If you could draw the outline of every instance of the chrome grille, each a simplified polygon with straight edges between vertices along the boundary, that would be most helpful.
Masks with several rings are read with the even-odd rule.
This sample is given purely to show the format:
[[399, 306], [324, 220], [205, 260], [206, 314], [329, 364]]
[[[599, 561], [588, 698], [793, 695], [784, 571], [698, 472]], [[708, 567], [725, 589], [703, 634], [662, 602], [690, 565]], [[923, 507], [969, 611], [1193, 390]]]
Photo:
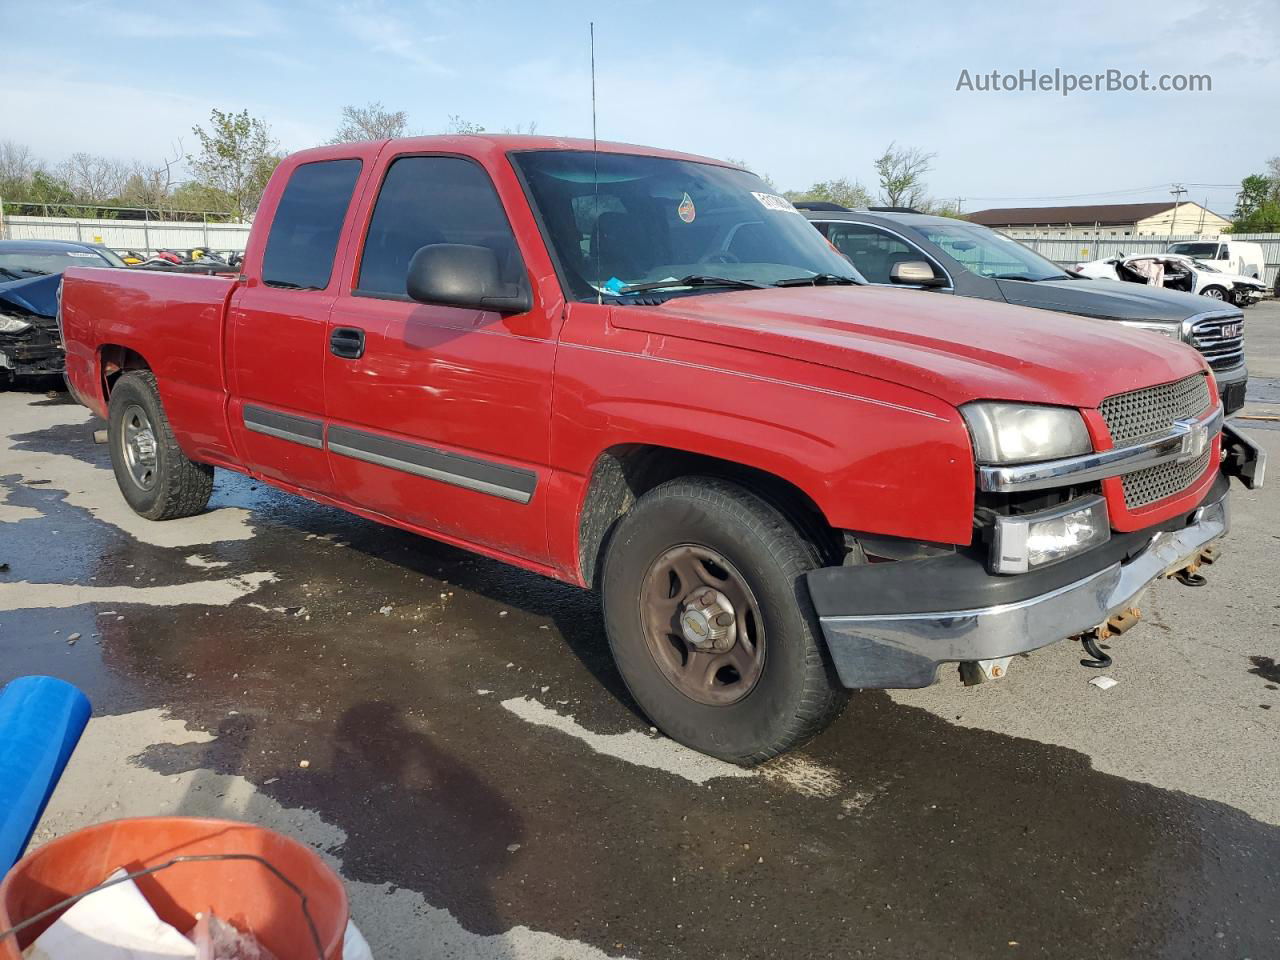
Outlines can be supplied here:
[[1126, 446], [1168, 431], [1177, 420], [1199, 417], [1210, 405], [1210, 394], [1207, 378], [1199, 373], [1180, 380], [1109, 397], [1102, 402], [1099, 409], [1115, 446]]
[[1140, 470], [1123, 476], [1122, 483], [1126, 507], [1130, 509], [1136, 509], [1178, 494], [1192, 485], [1204, 473], [1213, 450], [1211, 446], [1199, 458], [1181, 463], [1171, 462]]
[[1216, 370], [1230, 369], [1243, 362], [1244, 355], [1243, 342], [1243, 316], [1238, 313], [1209, 315], [1192, 325], [1190, 341], [1206, 358], [1212, 368]]

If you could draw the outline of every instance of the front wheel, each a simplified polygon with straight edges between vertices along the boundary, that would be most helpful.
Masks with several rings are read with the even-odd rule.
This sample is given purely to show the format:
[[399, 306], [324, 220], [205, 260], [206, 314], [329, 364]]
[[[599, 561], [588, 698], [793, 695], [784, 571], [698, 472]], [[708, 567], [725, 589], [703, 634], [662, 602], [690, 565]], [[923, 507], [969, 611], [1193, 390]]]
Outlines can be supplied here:
[[154, 375], [149, 371], [135, 371], [124, 374], [112, 389], [108, 406], [108, 441], [113, 468], [121, 493], [134, 511], [147, 519], [166, 520], [196, 515], [206, 508], [213, 487], [213, 467], [189, 460], [178, 445], [160, 400]]
[[1201, 295], [1221, 301], [1227, 301], [1231, 298], [1224, 288], [1216, 286], [1210, 286], [1201, 291]]
[[721, 759], [747, 765], [761, 762], [815, 735], [839, 712], [847, 699], [816, 631], [816, 622], [803, 576], [818, 565], [816, 551], [776, 509], [738, 485], [714, 478], [681, 478], [649, 491], [619, 522], [608, 547], [602, 581], [605, 622], [612, 652], [630, 692], [655, 725], [678, 742]]

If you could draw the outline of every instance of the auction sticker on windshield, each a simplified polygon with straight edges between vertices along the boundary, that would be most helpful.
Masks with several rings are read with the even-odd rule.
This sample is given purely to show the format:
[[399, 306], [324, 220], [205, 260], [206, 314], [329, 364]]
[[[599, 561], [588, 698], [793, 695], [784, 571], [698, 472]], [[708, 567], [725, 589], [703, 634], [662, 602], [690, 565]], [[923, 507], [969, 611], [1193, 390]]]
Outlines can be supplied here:
[[752, 195], [767, 209], [782, 212], [794, 213], [798, 215], [799, 211], [792, 205], [790, 201], [783, 197], [766, 193], [752, 191]]

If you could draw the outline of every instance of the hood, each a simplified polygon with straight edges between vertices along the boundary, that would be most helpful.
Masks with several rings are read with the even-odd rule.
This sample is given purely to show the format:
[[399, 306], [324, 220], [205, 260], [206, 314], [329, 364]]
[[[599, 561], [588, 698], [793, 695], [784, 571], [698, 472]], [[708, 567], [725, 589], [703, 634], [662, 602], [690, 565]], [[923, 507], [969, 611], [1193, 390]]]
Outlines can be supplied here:
[[1008, 303], [1110, 320], [1154, 320], [1181, 321], [1200, 313], [1231, 308], [1230, 304], [1211, 302], [1200, 296], [1118, 280], [1098, 279], [1034, 281], [996, 281]]
[[61, 273], [47, 276], [40, 276], [0, 283], [0, 312], [8, 312], [15, 307], [23, 313], [47, 319], [55, 319], [57, 312], [57, 296], [61, 281]]
[[1083, 319], [982, 300], [866, 286], [817, 288], [809, 287], [726, 292], [674, 298], [656, 307], [616, 307], [610, 319], [615, 326], [653, 334], [714, 343], [831, 367], [916, 389], [956, 406], [977, 399], [1010, 400], [1093, 408], [1110, 395], [1173, 380], [1207, 369], [1196, 350], [1151, 333], [1107, 322]]

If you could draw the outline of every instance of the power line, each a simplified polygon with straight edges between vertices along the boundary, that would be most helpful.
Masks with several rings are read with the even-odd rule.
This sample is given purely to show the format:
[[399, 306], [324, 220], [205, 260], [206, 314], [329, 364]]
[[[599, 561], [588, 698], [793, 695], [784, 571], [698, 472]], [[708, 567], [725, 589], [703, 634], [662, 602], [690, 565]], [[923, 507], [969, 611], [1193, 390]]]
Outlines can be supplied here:
[[1022, 196], [1024, 197], [1005, 196], [969, 197], [965, 199], [984, 201], [1003, 200], [1029, 201], [1038, 200], [1065, 200], [1112, 196], [1146, 192], [1167, 188], [1169, 183], [1160, 183], [1143, 187], [1120, 190], [1070, 195]]

